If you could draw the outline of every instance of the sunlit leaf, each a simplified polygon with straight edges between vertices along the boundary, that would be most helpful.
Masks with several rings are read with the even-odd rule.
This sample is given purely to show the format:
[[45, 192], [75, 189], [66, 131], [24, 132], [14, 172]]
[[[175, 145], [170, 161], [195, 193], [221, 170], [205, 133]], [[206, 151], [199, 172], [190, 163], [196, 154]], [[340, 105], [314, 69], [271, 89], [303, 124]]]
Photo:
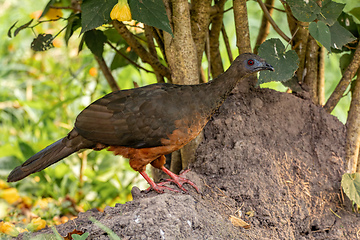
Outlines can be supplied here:
[[342, 178], [341, 185], [343, 189], [345, 194], [349, 197], [350, 200], [354, 202], [359, 206], [360, 206], [360, 173], [351, 173], [353, 174], [345, 173]]

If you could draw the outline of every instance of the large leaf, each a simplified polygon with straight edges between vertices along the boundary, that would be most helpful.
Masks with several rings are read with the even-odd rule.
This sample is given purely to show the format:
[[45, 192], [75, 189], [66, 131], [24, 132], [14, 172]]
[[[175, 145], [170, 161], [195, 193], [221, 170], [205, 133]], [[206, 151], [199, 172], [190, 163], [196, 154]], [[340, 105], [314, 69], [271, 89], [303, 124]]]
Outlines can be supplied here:
[[314, 0], [305, 0], [307, 1], [301, 0], [287, 0], [286, 2], [288, 3], [291, 9], [293, 14], [297, 20], [305, 22], [311, 22], [317, 18], [317, 14], [319, 14], [321, 10]]
[[284, 82], [288, 80], [293, 77], [294, 73], [298, 67], [298, 56], [294, 50], [290, 50], [285, 53], [285, 47], [279, 39], [269, 39], [259, 46], [259, 56], [265, 59], [270, 64], [274, 67], [275, 71], [274, 72], [266, 71], [261, 71], [259, 80], [257, 84], [261, 84], [266, 82], [275, 81]]
[[355, 23], [353, 16], [352, 16], [344, 12], [342, 12], [338, 19], [339, 24], [344, 28], [348, 30], [351, 34], [357, 38], [359, 37], [359, 25]]
[[357, 8], [354, 8], [348, 12], [350, 13], [359, 20], [360, 20], [360, 7], [355, 7]]
[[170, 26], [169, 20], [162, 0], [129, 0], [129, 4], [131, 11], [133, 19], [151, 26], [153, 26], [163, 30], [173, 35], [172, 30]]
[[97, 56], [101, 58], [103, 53], [104, 48], [104, 44], [107, 40], [107, 38], [102, 31], [98, 30], [90, 30], [92, 31], [87, 31], [84, 35], [84, 39], [86, 44], [92, 53]]
[[314, 39], [315, 39], [321, 44], [330, 52], [331, 52], [330, 45], [331, 47], [331, 36], [329, 28], [324, 22], [318, 21], [317, 23], [315, 22], [311, 22], [309, 25], [309, 32]]
[[82, 4], [81, 3], [82, 19], [82, 24], [81, 22], [82, 28], [81, 33], [83, 33], [89, 30], [93, 29], [111, 21], [110, 17], [110, 13], [112, 9], [117, 2], [117, 0], [105, 0], [101, 1], [95, 0], [84, 0]]
[[339, 22], [336, 22], [336, 23], [329, 27], [329, 28], [331, 35], [331, 47], [337, 49], [341, 49], [343, 45], [344, 45], [356, 39], [351, 32], [350, 32], [339, 24]]
[[360, 206], [360, 173], [352, 173], [354, 174], [345, 173], [342, 178], [341, 185], [343, 189], [345, 194], [349, 197], [350, 200], [354, 202], [359, 206]]
[[331, 26], [332, 25], [337, 21], [337, 19], [342, 12], [342, 11], [345, 6], [345, 4], [337, 3], [330, 0], [325, 0], [322, 4], [321, 12], [322, 13], [318, 14], [318, 19]]

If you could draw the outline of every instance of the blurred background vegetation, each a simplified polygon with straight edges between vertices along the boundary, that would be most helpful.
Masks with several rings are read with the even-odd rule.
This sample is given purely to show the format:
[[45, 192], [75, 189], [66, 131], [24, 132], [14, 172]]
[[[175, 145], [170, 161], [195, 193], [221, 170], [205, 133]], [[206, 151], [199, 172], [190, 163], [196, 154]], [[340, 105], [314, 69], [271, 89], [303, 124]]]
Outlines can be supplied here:
[[[17, 20], [20, 26], [32, 18], [38, 18], [48, 1], [44, 0], [35, 1], [27, 0], [1, 0], [0, 5], [0, 19], [1, 23], [0, 34], [1, 43], [0, 52], [0, 219], [10, 220], [17, 219], [25, 219], [32, 215], [38, 215], [50, 221], [59, 222], [59, 216], [68, 216], [64, 221], [80, 212], [96, 207], [100, 209], [106, 206], [131, 200], [131, 189], [134, 184], [143, 190], [148, 186], [138, 173], [132, 170], [126, 160], [105, 151], [97, 152], [88, 150], [71, 156], [39, 173], [34, 174], [22, 181], [10, 184], [5, 183], [7, 175], [12, 169], [43, 148], [66, 135], [72, 129], [75, 118], [81, 110], [93, 101], [110, 92], [111, 88], [101, 73], [93, 56], [86, 47], [79, 53], [80, 31], [77, 31], [66, 46], [63, 32], [54, 41], [54, 48], [44, 52], [34, 52], [29, 48], [35, 34], [30, 29], [22, 30], [16, 38], [7, 37], [8, 30]], [[113, 73], [121, 89], [133, 88], [135, 83], [140, 86], [157, 82], [155, 75], [139, 70], [131, 64], [118, 69]], [[333, 53], [326, 56], [326, 99], [330, 95], [341, 77], [339, 65], [340, 54]], [[252, 46], [254, 46], [260, 25], [262, 12], [256, 1], [247, 1]], [[34, 28], [35, 33], [50, 33], [54, 35], [66, 25], [65, 20], [46, 22]], [[235, 34], [232, 11], [228, 11], [223, 18], [233, 51], [233, 56], [237, 55]], [[345, 123], [349, 106], [350, 96], [345, 96], [332, 113]], [[288, 30], [285, 13], [273, 15], [274, 19], [282, 29]], [[287, 89], [279, 83], [268, 83], [261, 86], [273, 88], [283, 92]], [[111, 62], [114, 52], [104, 53], [104, 59]], [[226, 56], [225, 43], [221, 40], [221, 54]], [[223, 57], [225, 69], [230, 65], [227, 57]], [[278, 37], [273, 30], [267, 38]], [[344, 0], [339, 2], [347, 3], [346, 8], [351, 8], [351, 4]], [[227, 1], [225, 9], [231, 8], [231, 2]], [[66, 10], [60, 10], [65, 17], [69, 14]], [[50, 11], [43, 20], [52, 18]], [[207, 68], [205, 63], [203, 66], [205, 73]], [[145, 68], [150, 69], [146, 64], [142, 64]], [[290, 37], [290, 32], [284, 32]]]

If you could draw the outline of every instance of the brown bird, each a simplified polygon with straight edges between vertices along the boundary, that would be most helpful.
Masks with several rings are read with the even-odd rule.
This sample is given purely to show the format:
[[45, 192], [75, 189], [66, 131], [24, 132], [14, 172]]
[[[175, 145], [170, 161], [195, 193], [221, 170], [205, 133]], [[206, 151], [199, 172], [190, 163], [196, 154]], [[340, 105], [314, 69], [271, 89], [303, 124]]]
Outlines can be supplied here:
[[161, 169], [173, 179], [167, 180], [175, 183], [181, 190], [186, 191], [182, 184], [187, 183], [191, 185], [198, 191], [196, 185], [187, 179], [170, 171], [164, 167], [165, 161], [165, 155], [180, 149], [198, 135], [204, 127], [212, 115], [220, 106], [228, 96], [239, 80], [253, 73], [263, 70], [274, 71], [274, 68], [257, 55], [246, 53], [237, 57], [228, 70], [210, 82], [196, 85], [178, 85], [166, 83], [160, 83], [138, 88], [113, 92], [99, 99], [91, 104], [78, 115], [74, 127], [67, 136], [50, 145], [33, 156], [12, 171], [8, 177], [8, 183], [20, 180], [31, 174], [42, 170], [70, 155], [82, 149], [89, 149], [100, 150], [105, 148], [117, 155], [121, 155], [129, 159], [130, 166], [141, 174], [150, 185], [150, 188], [160, 193], [165, 189], [178, 191], [168, 187], [162, 183], [156, 184], [145, 172], [146, 167], [149, 163], [156, 168]]

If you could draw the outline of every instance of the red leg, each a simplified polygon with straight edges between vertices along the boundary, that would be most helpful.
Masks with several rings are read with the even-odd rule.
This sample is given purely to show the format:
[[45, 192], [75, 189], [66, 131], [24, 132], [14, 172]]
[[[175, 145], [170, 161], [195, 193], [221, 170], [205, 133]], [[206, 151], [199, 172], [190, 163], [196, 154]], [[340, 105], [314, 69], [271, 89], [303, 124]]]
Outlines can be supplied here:
[[167, 180], [167, 181], [174, 182], [179, 188], [185, 192], [187, 192], [187, 191], [183, 186], [184, 183], [187, 183], [194, 187], [199, 194], [200, 192], [198, 188], [194, 183], [187, 179], [180, 176], [191, 170], [189, 169], [185, 171], [179, 175], [177, 175], [172, 172], [163, 166], [160, 169], [165, 172], [165, 173], [171, 177], [172, 178]]
[[157, 184], [147, 175], [145, 171], [141, 171], [143, 172], [139, 172], [149, 184], [151, 186], [145, 191], [150, 191], [150, 189], [152, 189], [159, 193], [164, 193], [164, 189], [176, 192], [180, 192], [178, 190], [170, 188], [166, 186], [163, 186], [164, 183], [161, 183]]

